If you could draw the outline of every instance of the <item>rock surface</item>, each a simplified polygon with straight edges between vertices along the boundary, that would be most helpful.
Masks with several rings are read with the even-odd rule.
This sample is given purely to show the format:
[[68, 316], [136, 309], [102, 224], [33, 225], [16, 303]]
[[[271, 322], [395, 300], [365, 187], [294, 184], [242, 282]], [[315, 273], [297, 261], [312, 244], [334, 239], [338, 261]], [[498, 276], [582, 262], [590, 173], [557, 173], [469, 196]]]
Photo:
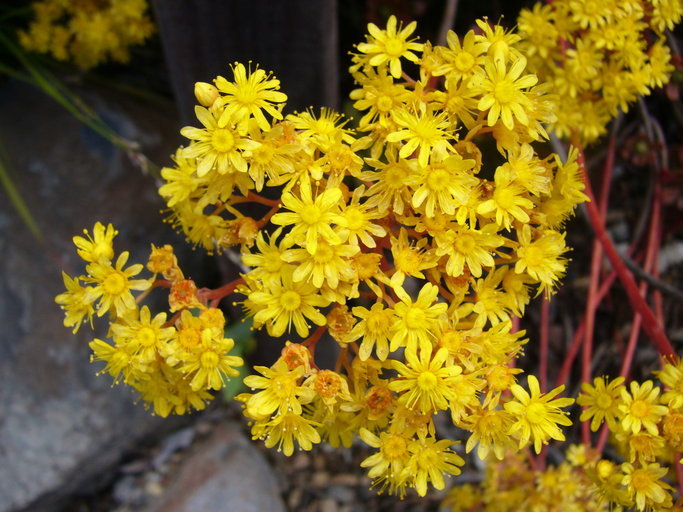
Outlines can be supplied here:
[[[131, 250], [131, 261], [144, 262], [150, 243], [179, 242], [178, 238], [163, 221], [159, 211], [163, 206], [152, 178], [133, 167], [119, 150], [77, 121], [50, 98], [27, 86], [9, 80], [0, 87], [0, 139], [12, 168], [11, 175], [44, 235], [43, 244], [36, 241], [2, 191], [0, 198], [0, 392], [0, 512], [27, 510], [56, 510], [58, 500], [89, 483], [118, 460], [124, 452], [145, 435], [157, 430], [163, 423], [134, 402], [134, 395], [124, 387], [112, 388], [109, 376], [96, 376], [97, 367], [89, 363], [88, 343], [94, 334], [84, 326], [76, 336], [63, 326], [63, 316], [53, 298], [64, 290], [61, 278], [62, 267], [71, 275], [80, 274], [83, 268], [70, 239], [97, 221], [114, 223], [120, 233], [115, 242], [116, 251]], [[167, 163], [177, 141], [177, 121], [170, 116], [103, 91], [85, 98], [122, 136], [141, 142], [148, 156], [160, 163]], [[181, 262], [191, 268], [200, 268], [200, 254], [189, 251], [180, 255]], [[96, 335], [103, 336], [103, 324]]]
[[284, 505], [280, 497], [277, 483], [271, 469], [263, 456], [253, 444], [242, 434], [239, 427], [231, 422], [218, 425], [210, 437], [193, 447], [193, 452], [182, 461], [180, 469], [164, 490], [162, 498], [145, 512], [244, 512], [284, 512]]

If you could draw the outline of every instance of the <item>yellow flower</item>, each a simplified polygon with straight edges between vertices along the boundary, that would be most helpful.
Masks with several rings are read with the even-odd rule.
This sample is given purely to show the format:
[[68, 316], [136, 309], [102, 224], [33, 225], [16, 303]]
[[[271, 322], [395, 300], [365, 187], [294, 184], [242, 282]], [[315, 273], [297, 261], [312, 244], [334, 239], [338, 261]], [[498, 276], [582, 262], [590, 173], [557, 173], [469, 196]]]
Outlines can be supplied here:
[[114, 378], [114, 383], [118, 384], [123, 376], [123, 382], [128, 383], [133, 382], [146, 373], [145, 368], [137, 363], [127, 347], [117, 345], [113, 346], [101, 339], [95, 338], [88, 344], [93, 353], [90, 358], [90, 362], [104, 361], [107, 365], [98, 374], [106, 372]]
[[[419, 167], [426, 167], [431, 157], [437, 157], [442, 160], [446, 157], [447, 152], [454, 150], [448, 139], [453, 139], [451, 124], [445, 112], [436, 113], [424, 110], [418, 113], [413, 113], [406, 110], [398, 110], [393, 113], [392, 118], [397, 125], [402, 128], [397, 131], [392, 131], [387, 135], [386, 140], [393, 143], [405, 141], [399, 151], [399, 157], [408, 158], [419, 148], [418, 161]], [[456, 170], [462, 170], [473, 167], [473, 162], [463, 160], [461, 165]], [[466, 163], [470, 166], [465, 167]]]
[[125, 269], [124, 268], [129, 256], [127, 251], [120, 254], [114, 266], [102, 260], [88, 264], [86, 268], [88, 275], [87, 281], [97, 284], [92, 292], [99, 298], [96, 308], [98, 317], [110, 311], [117, 317], [136, 309], [136, 305], [131, 290], [147, 290], [151, 285], [151, 281], [144, 279], [130, 280], [144, 269], [142, 264], [135, 264]]
[[390, 351], [395, 351], [400, 347], [404, 347], [415, 354], [418, 347], [430, 353], [432, 349], [432, 341], [441, 324], [448, 306], [444, 303], [435, 302], [439, 292], [438, 287], [430, 283], [426, 283], [419, 292], [417, 300], [413, 302], [411, 298], [402, 287], [395, 287], [394, 290], [401, 301], [395, 305], [394, 310], [397, 317], [394, 323], [395, 334], [391, 340]]
[[151, 363], [159, 356], [165, 357], [168, 353], [168, 342], [177, 334], [174, 327], [164, 327], [166, 320], [166, 313], [159, 313], [152, 319], [150, 310], [147, 306], [143, 306], [136, 315], [130, 315], [111, 324], [111, 332], [118, 345], [125, 345], [131, 354], [138, 357], [142, 363]]
[[340, 219], [339, 207], [342, 196], [341, 190], [337, 188], [329, 188], [313, 198], [310, 183], [300, 185], [300, 195], [299, 199], [289, 192], [282, 194], [282, 205], [292, 212], [276, 213], [271, 220], [273, 224], [285, 226], [292, 225], [292, 229], [285, 237], [285, 241], [292, 241], [301, 245], [312, 255], [316, 253], [319, 237], [333, 245], [341, 244], [341, 239], [330, 225], [339, 223]]
[[525, 272], [534, 279], [540, 282], [539, 294], [544, 289], [548, 294], [564, 274], [566, 261], [562, 256], [567, 250], [563, 234], [554, 230], [544, 230], [536, 240], [531, 241], [531, 227], [526, 223], [521, 230], [517, 231], [519, 239], [519, 246], [517, 250], [518, 259], [514, 268], [517, 273]]
[[306, 249], [299, 249], [295, 248], [284, 251], [281, 256], [283, 261], [297, 264], [293, 274], [293, 281], [298, 282], [311, 282], [315, 287], [320, 288], [325, 284], [336, 289], [340, 280], [347, 281], [352, 280], [355, 274], [349, 263], [349, 258], [358, 253], [360, 249], [357, 245], [344, 244], [340, 245], [331, 245], [322, 239], [317, 243], [315, 252], [311, 253]]
[[488, 110], [487, 121], [488, 126], [494, 126], [500, 117], [506, 128], [510, 130], [514, 129], [515, 123], [513, 119], [513, 114], [519, 123], [525, 126], [529, 124], [529, 117], [527, 113], [532, 107], [532, 102], [523, 90], [536, 84], [538, 80], [535, 74], [522, 75], [527, 63], [525, 57], [519, 56], [512, 65], [509, 71], [506, 70], [505, 63], [488, 58], [484, 64], [485, 74], [477, 75], [476, 88], [483, 93], [478, 105], [479, 110], [484, 111]]
[[447, 74], [449, 79], [459, 79], [465, 81], [473, 75], [476, 69], [483, 65], [487, 44], [477, 40], [475, 33], [471, 30], [467, 32], [461, 44], [458, 36], [450, 29], [447, 34], [447, 42], [448, 48], [439, 47], [441, 50], [440, 55], [445, 62], [435, 70], [434, 75], [437, 76]]
[[438, 262], [438, 258], [434, 252], [430, 250], [425, 252], [424, 248], [428, 242], [427, 238], [422, 238], [415, 243], [409, 241], [407, 230], [401, 226], [398, 238], [390, 237], [391, 249], [395, 271], [391, 279], [392, 286], [402, 286], [406, 276], [409, 276], [424, 279], [425, 275], [422, 271], [436, 266]]
[[234, 347], [234, 340], [229, 338], [221, 338], [213, 339], [208, 343], [203, 343], [190, 353], [188, 357], [180, 367], [180, 371], [188, 375], [190, 385], [192, 390], [209, 389], [219, 390], [224, 387], [230, 377], [238, 377], [240, 372], [234, 368], [244, 365], [241, 357], [228, 355], [229, 351]]
[[243, 152], [258, 147], [257, 143], [240, 135], [236, 129], [230, 124], [220, 126], [216, 118], [217, 114], [213, 111], [200, 106], [195, 106], [195, 114], [204, 128], [198, 128], [187, 126], [181, 129], [181, 134], [193, 142], [183, 150], [183, 156], [189, 158], [198, 158], [198, 163], [196, 172], [198, 177], [202, 177], [215, 168], [219, 174], [230, 174], [237, 172], [247, 173], [248, 168]]
[[360, 437], [364, 442], [373, 448], [380, 449], [377, 453], [369, 456], [360, 463], [360, 467], [369, 468], [368, 475], [373, 481], [373, 487], [380, 485], [380, 492], [388, 487], [390, 495], [397, 493], [401, 496], [405, 494], [406, 476], [404, 470], [410, 459], [410, 454], [408, 447], [410, 439], [400, 431], [392, 432], [382, 432], [377, 436], [365, 428], [360, 428]]
[[672, 409], [680, 409], [683, 405], [683, 360], [679, 359], [676, 361], [670, 361], [665, 363], [661, 371], [656, 372], [656, 373], [662, 384], [668, 388], [661, 398], [661, 401], [666, 404]]
[[514, 416], [514, 423], [507, 432], [519, 438], [519, 445], [520, 449], [532, 440], [536, 453], [540, 452], [542, 445], [547, 444], [550, 439], [565, 441], [564, 436], [558, 425], [571, 425], [571, 421], [561, 409], [572, 404], [575, 400], [571, 398], [552, 399], [564, 390], [564, 385], [544, 394], [541, 393], [538, 381], [535, 376], [529, 375], [527, 380], [530, 394], [517, 384], [513, 384], [510, 389], [516, 400], [505, 403], [503, 408]]
[[655, 386], [651, 380], [647, 380], [642, 385], [634, 381], [630, 383], [630, 392], [625, 388], [621, 389], [621, 397], [622, 401], [619, 405], [619, 410], [622, 414], [621, 422], [622, 426], [625, 430], [629, 430], [634, 434], [639, 432], [643, 428], [653, 435], [658, 435], [658, 424], [661, 418], [668, 412], [668, 408], [658, 403], [660, 388]]
[[596, 377], [593, 381], [593, 386], [586, 382], [582, 383], [581, 388], [582, 392], [577, 399], [577, 403], [586, 408], [581, 412], [580, 421], [587, 421], [591, 419], [590, 427], [592, 431], [596, 431], [605, 420], [612, 431], [617, 427], [617, 418], [620, 414], [619, 409], [620, 394], [623, 387], [624, 377], [619, 377], [606, 384], [604, 377]]
[[389, 389], [401, 393], [397, 401], [410, 409], [416, 409], [425, 414], [432, 414], [436, 411], [447, 409], [451, 400], [455, 397], [455, 390], [453, 386], [453, 378], [462, 373], [460, 366], [449, 364], [445, 366], [448, 356], [447, 348], [441, 348], [432, 355], [432, 351], [421, 350], [419, 359], [414, 351], [407, 349], [405, 355], [408, 366], [399, 361], [394, 361], [393, 368], [399, 373], [398, 378], [389, 382]]
[[256, 365], [254, 369], [264, 376], [252, 375], [245, 377], [244, 384], [253, 390], [258, 389], [264, 390], [250, 395], [246, 402], [247, 409], [252, 416], [264, 415], [269, 416], [274, 413], [282, 414], [289, 411], [297, 415], [302, 415], [302, 406], [311, 402], [316, 394], [310, 387], [303, 386], [298, 383], [304, 375], [306, 368], [302, 365], [290, 369], [284, 361], [279, 360], [270, 368]]
[[94, 262], [102, 260], [107, 263], [112, 260], [114, 256], [113, 239], [118, 233], [110, 222], [106, 227], [102, 223], [98, 222], [94, 225], [92, 238], [87, 230], [84, 230], [85, 238], [79, 236], [73, 237], [73, 241], [77, 248], [78, 255], [86, 262]]
[[369, 23], [367, 27], [370, 34], [366, 43], [361, 43], [357, 46], [359, 51], [366, 54], [370, 57], [369, 64], [373, 66], [379, 66], [388, 62], [391, 75], [395, 78], [400, 78], [402, 73], [400, 58], [402, 57], [412, 62], [418, 62], [418, 57], [413, 51], [421, 52], [424, 45], [414, 42], [408, 38], [414, 31], [417, 25], [415, 21], [408, 24], [405, 28], [397, 27], [397, 18], [392, 15], [388, 18], [386, 30], [380, 30], [374, 23]]
[[483, 267], [493, 267], [495, 263], [492, 255], [499, 246], [503, 244], [503, 238], [496, 235], [496, 225], [488, 224], [480, 230], [470, 228], [466, 226], [457, 226], [435, 236], [436, 248], [436, 254], [440, 256], [448, 256], [445, 269], [449, 276], [457, 277], [463, 274], [466, 265], [472, 276], [481, 277]]
[[348, 340], [353, 341], [362, 338], [359, 354], [360, 359], [364, 361], [369, 358], [374, 346], [377, 357], [380, 361], [384, 361], [387, 357], [389, 353], [389, 340], [393, 335], [396, 317], [392, 309], [385, 308], [381, 302], [377, 302], [371, 306], [370, 310], [358, 305], [352, 309], [353, 315], [361, 319], [353, 328], [349, 334]]
[[410, 159], [397, 158], [396, 153], [389, 150], [385, 152], [387, 163], [382, 162], [376, 159], [366, 159], [367, 163], [375, 169], [361, 173], [361, 179], [370, 182], [376, 182], [371, 185], [367, 193], [369, 197], [364, 206], [370, 208], [376, 208], [378, 212], [385, 214], [391, 211], [400, 215], [404, 213], [405, 205], [410, 205], [412, 194], [411, 187], [418, 185], [417, 161]]
[[447, 439], [438, 441], [432, 436], [413, 440], [408, 447], [411, 457], [404, 471], [412, 481], [413, 485], [420, 496], [425, 496], [427, 491], [427, 485], [430, 481], [436, 489], [441, 490], [445, 488], [444, 473], [450, 475], [459, 475], [461, 471], [459, 466], [464, 465], [465, 460], [448, 448], [455, 442]]
[[307, 282], [296, 282], [293, 278], [294, 270], [291, 265], [282, 269], [282, 283], [265, 283], [262, 291], [251, 292], [248, 297], [256, 306], [262, 308], [255, 313], [254, 320], [256, 326], [266, 324], [270, 336], [281, 336], [286, 330], [290, 330], [293, 324], [298, 334], [303, 337], [308, 336], [309, 328], [306, 318], [320, 326], [325, 325], [326, 319], [317, 308], [328, 306], [330, 301], [319, 295], [318, 290], [315, 286]]
[[165, 167], [161, 169], [161, 175], [165, 182], [159, 189], [159, 193], [166, 201], [167, 205], [171, 208], [180, 203], [185, 201], [200, 187], [201, 181], [196, 174], [197, 170], [196, 159], [184, 156], [182, 148], [179, 148], [172, 157], [176, 165], [175, 167]]
[[468, 415], [465, 421], [466, 429], [472, 432], [466, 444], [466, 452], [469, 453], [478, 445], [477, 453], [480, 459], [485, 460], [489, 453], [492, 451], [498, 460], [503, 460], [506, 451], [514, 447], [514, 443], [511, 437], [507, 434], [511, 427], [513, 422], [513, 416], [508, 412], [504, 410], [491, 410], [481, 409]]
[[66, 291], [56, 296], [54, 301], [65, 311], [64, 326], [69, 327], [73, 326], [73, 333], [76, 333], [85, 319], [92, 325], [92, 317], [95, 311], [93, 305], [98, 296], [93, 287], [85, 287], [80, 284], [81, 277], [72, 278], [62, 271], [62, 276]]
[[621, 468], [624, 473], [622, 482], [631, 498], [635, 500], [636, 505], [639, 511], [648, 510], [655, 506], [659, 509], [666, 507], [671, 506], [671, 496], [669, 492], [673, 489], [667, 484], [660, 479], [667, 474], [667, 469], [661, 466], [657, 463], [644, 464], [636, 467], [629, 463], [624, 463]]
[[317, 423], [291, 412], [283, 412], [267, 423], [260, 425], [257, 422], [252, 429], [252, 433], [257, 432], [260, 434], [253, 438], [260, 437], [265, 439], [265, 447], [271, 448], [277, 445], [278, 451], [282, 451], [286, 456], [292, 456], [294, 449], [294, 441], [296, 441], [300, 449], [308, 451], [312, 449], [313, 444], [318, 444], [321, 440], [320, 436], [316, 429]]
[[349, 96], [354, 102], [353, 107], [359, 111], [370, 110], [359, 120], [359, 127], [363, 129], [368, 128], [378, 117], [383, 118], [390, 116], [394, 109], [398, 108], [406, 98], [408, 91], [403, 85], [395, 84], [391, 76], [387, 75], [386, 71], [381, 68], [376, 72], [371, 68], [366, 68], [367, 75], [358, 74], [357, 79], [363, 87], [351, 91]]
[[358, 239], [367, 247], [372, 248], [376, 247], [375, 238], [383, 238], [386, 234], [386, 230], [381, 226], [370, 221], [384, 217], [384, 215], [377, 211], [372, 211], [367, 204], [360, 204], [360, 200], [363, 196], [366, 188], [362, 185], [354, 190], [351, 200], [343, 207], [339, 221], [339, 234], [342, 239], [346, 240], [351, 244], [358, 245]]
[[442, 158], [433, 158], [430, 164], [422, 168], [419, 181], [420, 185], [414, 193], [412, 200], [412, 206], [417, 209], [423, 206], [427, 217], [434, 217], [436, 210], [450, 215], [454, 215], [458, 206], [466, 202], [471, 192], [478, 184], [478, 180], [467, 172], [474, 167], [475, 161], [471, 159], [464, 159], [458, 154]]
[[248, 74], [244, 65], [236, 62], [232, 67], [235, 82], [230, 82], [220, 75], [215, 80], [216, 88], [222, 93], [221, 104], [225, 107], [218, 121], [219, 127], [225, 127], [231, 120], [236, 123], [244, 130], [249, 116], [253, 116], [261, 130], [268, 131], [270, 128], [270, 124], [263, 114], [264, 110], [275, 119], [282, 120], [282, 115], [280, 111], [274, 104], [287, 102], [287, 96], [283, 93], [278, 91], [280, 84], [279, 80], [272, 78], [261, 69], [257, 68], [252, 72], [250, 68]]
[[328, 412], [333, 415], [339, 413], [334, 409], [339, 401], [346, 402], [353, 400], [349, 391], [348, 383], [346, 377], [331, 370], [319, 370], [312, 375], [302, 384], [311, 388], [324, 404], [328, 408]]

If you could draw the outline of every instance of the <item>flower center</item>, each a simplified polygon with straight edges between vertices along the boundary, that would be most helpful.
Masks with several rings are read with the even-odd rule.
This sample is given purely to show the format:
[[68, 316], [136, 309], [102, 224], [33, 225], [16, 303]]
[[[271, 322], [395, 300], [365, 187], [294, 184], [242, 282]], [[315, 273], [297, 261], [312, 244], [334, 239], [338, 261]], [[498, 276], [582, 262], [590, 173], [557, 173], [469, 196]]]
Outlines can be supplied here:
[[448, 188], [449, 179], [450, 175], [449, 175], [448, 171], [443, 168], [437, 167], [432, 170], [428, 175], [427, 180], [427, 184], [429, 188], [435, 191], [441, 191]]
[[198, 330], [193, 328], [187, 328], [185, 329], [181, 329], [178, 334], [178, 340], [182, 346], [187, 348], [191, 348], [195, 346], [199, 343], [200, 339], [200, 335]]
[[332, 248], [328, 245], [320, 242], [317, 246], [317, 250], [313, 256], [313, 258], [316, 263], [323, 264], [329, 263], [334, 257], [334, 252]]
[[387, 40], [385, 47], [386, 54], [391, 57], [400, 57], [404, 50], [404, 42], [397, 38], [391, 38]]
[[362, 211], [357, 207], [352, 206], [347, 209], [344, 216], [345, 216], [347, 227], [352, 231], [357, 231], [361, 229], [364, 223], [364, 216]]
[[456, 250], [461, 253], [465, 254], [469, 254], [475, 249], [476, 245], [474, 237], [468, 234], [460, 234], [455, 238], [454, 245]]
[[502, 104], [506, 104], [510, 103], [513, 99], [515, 94], [515, 89], [513, 85], [509, 80], [505, 80], [500, 82], [496, 84], [493, 92], [495, 97], [498, 102]]
[[632, 475], [631, 484], [636, 491], [645, 491], [651, 488], [653, 483], [652, 479], [649, 475], [646, 470], [639, 469], [634, 471]]
[[373, 386], [368, 392], [366, 402], [368, 407], [376, 413], [384, 411], [391, 404], [392, 396], [391, 391], [384, 387]]
[[271, 387], [275, 395], [279, 398], [286, 398], [292, 395], [295, 387], [295, 383], [293, 379], [288, 375], [281, 375], [274, 378]]
[[425, 323], [426, 315], [424, 310], [418, 307], [412, 307], [405, 313], [405, 320], [406, 326], [410, 329], [420, 329], [424, 328]]
[[252, 157], [255, 163], [263, 165], [270, 163], [273, 157], [275, 151], [273, 147], [265, 144], [262, 144], [259, 148], [252, 153]]
[[382, 95], [377, 99], [376, 106], [378, 111], [385, 113], [389, 112], [393, 106], [393, 102], [390, 97], [386, 95]]
[[600, 394], [602, 395], [599, 395], [596, 401], [596, 405], [601, 409], [605, 410], [610, 408], [611, 407], [613, 402], [612, 398], [608, 395], [604, 394]]
[[427, 450], [421, 451], [418, 457], [418, 464], [421, 469], [429, 471], [433, 470], [433, 468], [438, 467], [439, 459], [438, 455], [433, 450], [429, 449]]
[[140, 344], [145, 347], [150, 347], [156, 344], [157, 340], [156, 333], [152, 328], [148, 327], [144, 327], [139, 330], [137, 335], [137, 339]]
[[408, 275], [412, 275], [418, 272], [421, 260], [420, 254], [416, 251], [410, 248], [406, 248], [397, 252], [395, 256], [395, 262], [396, 268]]
[[301, 303], [301, 296], [294, 291], [288, 290], [281, 295], [280, 299], [280, 303], [283, 309], [287, 311], [294, 311], [298, 309]]
[[433, 372], [429, 371], [424, 371], [418, 376], [417, 380], [417, 384], [420, 389], [426, 391], [430, 391], [436, 388], [438, 381], [437, 376]]
[[650, 411], [650, 407], [647, 401], [641, 400], [634, 400], [631, 405], [630, 410], [631, 414], [637, 418], [643, 418], [647, 417]]
[[402, 457], [406, 452], [407, 447], [405, 439], [401, 437], [397, 436], [391, 436], [383, 442], [382, 447], [382, 451], [387, 459], [396, 459]]
[[504, 187], [498, 187], [494, 193], [495, 200], [499, 207], [505, 210], [508, 210], [516, 204], [514, 202], [515, 196], [514, 192], [508, 188]]
[[542, 404], [536, 402], [532, 402], [527, 406], [526, 413], [526, 417], [529, 422], [534, 424], [538, 424], [544, 421], [546, 417], [545, 413], [545, 409]]
[[322, 215], [320, 209], [314, 204], [309, 205], [305, 205], [301, 210], [300, 215], [304, 223], [309, 225], [313, 225], [317, 223], [320, 219]]
[[212, 136], [212, 144], [215, 150], [220, 153], [224, 153], [229, 151], [233, 149], [235, 141], [233, 135], [230, 130], [226, 129], [216, 129]]
[[114, 256], [114, 252], [112, 247], [110, 243], [105, 242], [101, 242], [93, 245], [92, 255], [97, 261], [103, 258], [107, 260], [111, 260]]
[[127, 280], [123, 274], [119, 272], [114, 272], [107, 276], [103, 282], [103, 286], [104, 290], [107, 295], [116, 296], [122, 294], [126, 290], [126, 286]]
[[461, 72], [466, 72], [470, 70], [475, 63], [475, 59], [470, 53], [466, 52], [462, 52], [457, 55], [454, 63], [456, 68]]
[[407, 173], [406, 173], [404, 168], [397, 164], [387, 166], [384, 170], [384, 180], [388, 189], [398, 190], [404, 187]]
[[263, 267], [269, 272], [275, 273], [281, 269], [283, 263], [279, 252], [274, 251], [264, 255], [264, 263]]
[[200, 363], [203, 368], [214, 368], [218, 366], [219, 360], [219, 356], [213, 351], [206, 351], [201, 355], [200, 359]]
[[535, 268], [539, 268], [543, 263], [544, 259], [543, 255], [543, 251], [536, 247], [526, 247], [523, 253], [523, 258], [527, 265], [527, 267]]
[[372, 333], [382, 333], [387, 331], [389, 327], [389, 318], [385, 311], [385, 310], [371, 312], [368, 316], [367, 321], [367, 326], [368, 330]]
[[246, 106], [250, 106], [252, 104], [257, 100], [258, 94], [255, 87], [249, 85], [243, 84], [236, 92], [235, 97], [236, 101]]
[[333, 372], [328, 370], [321, 370], [317, 375], [314, 384], [314, 388], [319, 395], [323, 397], [334, 397], [339, 393], [341, 386], [340, 377]]

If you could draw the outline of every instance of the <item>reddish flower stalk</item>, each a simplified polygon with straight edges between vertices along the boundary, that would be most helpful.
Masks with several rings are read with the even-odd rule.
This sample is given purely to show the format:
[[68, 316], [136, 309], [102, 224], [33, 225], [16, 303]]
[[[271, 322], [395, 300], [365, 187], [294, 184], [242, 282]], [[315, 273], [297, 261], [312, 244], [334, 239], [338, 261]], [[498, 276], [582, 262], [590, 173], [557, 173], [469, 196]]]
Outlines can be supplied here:
[[541, 300], [540, 338], [540, 347], [539, 378], [540, 388], [541, 392], [546, 392], [548, 387], [547, 384], [549, 345], [550, 304], [551, 298]]
[[209, 289], [205, 288], [198, 290], [197, 295], [198, 299], [203, 302], [214, 301], [219, 301], [223, 298], [232, 293], [239, 285], [244, 283], [244, 278], [240, 278], [225, 284], [218, 288], [214, 289]]
[[[593, 246], [588, 294], [584, 319], [585, 323], [582, 356], [582, 382], [590, 382], [592, 361], [594, 328], [596, 312], [600, 302], [597, 298], [597, 294], [600, 282], [600, 275], [602, 260], [602, 247], [598, 241], [594, 239]], [[605, 162], [603, 168], [603, 174], [600, 194], [599, 215], [598, 223], [603, 227], [607, 212], [609, 193], [616, 149], [616, 138], [614, 132], [609, 140]], [[585, 444], [589, 444], [590, 440], [589, 424], [585, 421], [582, 425], [582, 439]], [[583, 164], [583, 154], [580, 149], [580, 164], [584, 169], [584, 179], [588, 181], [587, 173]]]
[[[675, 351], [651, 309], [640, 294], [638, 287], [632, 275], [621, 258], [600, 220], [600, 216], [587, 174], [584, 171], [585, 192], [592, 201], [584, 203], [591, 223], [607, 257], [618, 276], [625, 290], [633, 309], [641, 314], [643, 318], [643, 328], [661, 355], [671, 357], [675, 355]], [[578, 145], [579, 153], [578, 164], [585, 169], [583, 149]]]

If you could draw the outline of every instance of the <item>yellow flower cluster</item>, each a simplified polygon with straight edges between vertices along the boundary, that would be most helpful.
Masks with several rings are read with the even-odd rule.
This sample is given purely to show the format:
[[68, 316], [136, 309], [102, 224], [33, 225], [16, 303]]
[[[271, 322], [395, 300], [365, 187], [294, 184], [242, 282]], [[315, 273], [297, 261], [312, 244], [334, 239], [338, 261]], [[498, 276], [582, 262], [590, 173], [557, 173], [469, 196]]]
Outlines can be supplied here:
[[683, 454], [683, 361], [665, 362], [661, 371], [654, 372], [664, 387], [664, 391], [651, 380], [640, 383], [633, 381], [626, 386], [622, 377], [611, 380], [601, 377], [595, 378], [593, 384], [584, 383], [577, 402], [584, 407], [580, 421], [590, 421], [591, 430], [597, 431], [604, 422], [624, 463], [619, 465], [607, 460], [598, 460], [587, 470], [598, 493], [613, 503], [626, 507], [635, 507], [639, 510], [669, 510], [672, 501], [671, 488], [664, 480], [669, 471], [667, 467], [675, 462], [673, 453]]
[[129, 47], [144, 42], [154, 31], [154, 25], [146, 12], [148, 8], [146, 0], [81, 0], [77, 2], [69, 0], [40, 0], [31, 4], [35, 17], [26, 31], [19, 31], [20, 44], [27, 50], [50, 54], [56, 59], [62, 61], [72, 60], [80, 69], [90, 69], [110, 59], [119, 62], [127, 62], [130, 58]]
[[664, 387], [664, 392], [650, 380], [641, 384], [634, 381], [625, 387], [623, 376], [610, 380], [603, 377], [595, 378], [593, 384], [584, 383], [577, 402], [584, 407], [580, 421], [590, 421], [591, 430], [597, 431], [605, 422], [622, 464], [604, 458], [595, 450], [582, 445], [573, 445], [566, 451], [566, 460], [558, 466], [545, 469], [530, 467], [529, 462], [521, 456], [509, 453], [502, 462], [487, 465], [485, 478], [481, 485], [464, 484], [454, 487], [448, 494], [442, 505], [452, 512], [537, 510], [542, 511], [558, 510], [557, 506], [561, 503], [561, 510], [572, 512], [610, 510], [669, 511], [680, 510], [681, 501], [674, 505], [672, 494], [674, 490], [667, 482], [671, 476], [669, 466], [676, 462], [673, 457], [683, 453], [683, 361], [665, 362], [661, 371], [655, 372]]
[[[214, 307], [208, 307], [198, 300], [196, 286], [182, 274], [171, 246], [153, 247], [146, 268], [154, 274], [149, 279], [134, 279], [144, 269], [142, 264], [126, 265], [130, 253], [123, 252], [114, 260], [113, 240], [117, 233], [111, 224], [106, 226], [97, 222], [91, 235], [86, 229], [84, 237], [73, 237], [79, 256], [87, 263], [85, 274], [72, 278], [63, 272], [66, 292], [57, 296], [56, 301], [66, 312], [64, 324], [76, 332], [85, 319], [92, 325], [93, 316], [109, 316], [108, 336], [113, 340], [111, 344], [96, 338], [89, 345], [93, 352], [92, 360], [107, 363], [102, 371], [109, 373], [117, 384], [122, 382], [136, 389], [146, 403], [152, 404], [154, 413], [164, 417], [172, 413], [183, 414], [192, 409], [201, 410], [212, 397], [209, 391], [222, 389], [229, 377], [236, 377], [240, 373], [234, 368], [243, 365], [242, 359], [228, 354], [234, 345], [234, 340], [224, 337], [225, 321], [222, 311]], [[169, 321], [163, 312], [153, 316], [148, 306], [137, 306], [151, 289], [159, 286], [170, 288], [169, 307], [174, 316]], [[136, 299], [133, 291], [143, 291]]]
[[666, 83], [673, 68], [665, 33], [681, 20], [683, 4], [680, 0], [557, 0], [543, 4], [538, 2], [532, 9], [523, 9], [518, 19], [519, 34], [523, 38], [519, 47], [529, 59], [529, 69], [536, 74], [541, 82], [552, 84], [552, 88], [561, 98], [555, 111], [558, 119], [550, 126], [561, 137], [568, 137], [576, 131], [584, 145], [593, 142], [606, 132], [606, 126], [619, 110], [626, 112], [637, 98]]
[[[244, 380], [251, 392], [238, 395], [255, 436], [289, 454], [325, 440], [334, 446], [349, 446], [356, 435], [377, 451], [362, 463], [380, 488], [402, 495], [409, 486], [424, 496], [429, 484], [443, 489], [445, 474], [458, 474], [464, 458], [452, 450], [453, 439], [436, 439], [434, 417], [443, 410], [469, 437], [465, 450], [502, 457], [505, 449], [533, 445], [537, 453], [550, 439], [565, 439], [559, 427], [570, 423], [563, 409], [574, 400], [557, 397], [564, 387], [543, 394], [535, 377], [528, 376], [528, 391], [515, 382], [518, 371], [509, 364], [523, 350], [523, 332], [512, 332], [512, 317], [521, 316], [533, 293], [550, 294], [566, 268], [563, 223], [585, 198], [575, 150], [564, 163], [555, 155], [539, 158], [531, 143], [548, 138], [542, 124], [553, 120], [551, 96], [528, 70], [516, 35], [480, 20], [480, 33], [470, 32], [462, 39], [450, 31], [446, 47], [436, 47], [410, 39], [416, 24], [401, 27], [393, 16], [383, 30], [370, 23], [367, 41], [358, 45], [351, 71], [359, 87], [351, 95], [362, 116], [356, 129], [332, 110], [281, 115], [286, 99], [276, 79], [260, 69], [233, 64], [231, 80], [222, 77], [196, 86], [198, 126], [180, 130], [191, 142], [175, 154], [176, 167], [162, 169], [166, 183], [159, 189], [171, 211], [170, 219], [195, 244], [217, 252], [239, 244], [247, 271], [236, 291], [245, 297], [242, 304], [255, 325], [275, 337], [287, 336], [299, 343], [287, 343], [278, 361]], [[339, 344], [339, 361], [334, 369], [319, 369], [314, 360], [314, 349], [325, 331]], [[482, 147], [497, 148], [496, 155], [484, 154]], [[405, 72], [411, 65], [415, 78]]]
[[552, 511], [579, 512], [617, 511], [612, 505], [596, 494], [590, 479], [586, 473], [585, 467], [596, 455], [582, 445], [571, 445], [567, 451], [567, 459], [558, 466], [551, 466], [542, 470], [530, 465], [529, 461], [521, 454], [508, 453], [503, 461], [487, 464], [482, 482], [477, 484], [469, 483], [454, 486], [448, 493], [443, 501], [440, 510], [451, 512], [510, 512], [523, 511], [548, 512]]

